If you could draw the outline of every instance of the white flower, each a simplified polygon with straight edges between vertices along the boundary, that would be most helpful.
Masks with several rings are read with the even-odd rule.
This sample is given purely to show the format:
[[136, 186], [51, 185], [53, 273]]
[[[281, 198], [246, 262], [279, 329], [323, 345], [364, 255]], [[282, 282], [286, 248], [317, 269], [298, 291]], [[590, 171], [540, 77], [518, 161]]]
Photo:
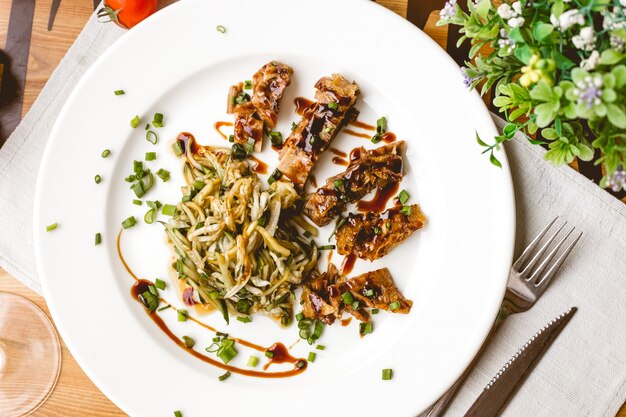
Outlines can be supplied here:
[[557, 18], [553, 14], [550, 16], [550, 20], [553, 25], [556, 28], [562, 31], [564, 31], [575, 25], [584, 25], [585, 21], [583, 14], [579, 10], [575, 9], [571, 9], [563, 13]]
[[514, 17], [514, 13], [510, 5], [506, 3], [503, 3], [498, 7], [497, 12], [500, 17], [504, 19], [509, 19], [513, 17]]
[[503, 50], [506, 53], [510, 53], [514, 48], [515, 50], [516, 45], [514, 40], [509, 38], [509, 36], [505, 29], [501, 29], [500, 32], [500, 39], [498, 39], [498, 44], [499, 48]]
[[572, 41], [577, 49], [588, 51], [592, 51], [595, 47], [596, 39], [596, 35], [593, 27], [589, 26], [581, 29], [578, 35], [572, 37]]
[[610, 44], [612, 48], [619, 52], [621, 52], [624, 50], [625, 44], [626, 43], [623, 38], [616, 36], [611, 36], [610, 39]]
[[[623, 20], [622, 16], [623, 12], [618, 7], [614, 7], [612, 12], [606, 11], [603, 12], [604, 17], [603, 20], [603, 28], [609, 30], [615, 30], [620, 29], [626, 27], [626, 21]], [[626, 0], [620, 0], [622, 1], [626, 1]]]
[[626, 0], [620, 0], [620, 4], [624, 7], [626, 7]]
[[516, 17], [509, 19], [508, 22], [507, 22], [510, 27], [515, 28], [520, 27], [524, 24], [525, 20], [523, 17]]
[[448, 20], [452, 19], [456, 14], [456, 1], [458, 0], [450, 0], [445, 3], [445, 4], [443, 8], [439, 13], [440, 19], [445, 21]]
[[512, 8], [516, 15], [519, 16], [522, 12], [521, 7], [522, 9], [522, 5], [520, 1], [517, 1], [512, 4]]
[[590, 54], [589, 58], [585, 59], [581, 61], [580, 66], [583, 70], [590, 71], [594, 70], [598, 63], [600, 58], [600, 53], [596, 50], [595, 50]]

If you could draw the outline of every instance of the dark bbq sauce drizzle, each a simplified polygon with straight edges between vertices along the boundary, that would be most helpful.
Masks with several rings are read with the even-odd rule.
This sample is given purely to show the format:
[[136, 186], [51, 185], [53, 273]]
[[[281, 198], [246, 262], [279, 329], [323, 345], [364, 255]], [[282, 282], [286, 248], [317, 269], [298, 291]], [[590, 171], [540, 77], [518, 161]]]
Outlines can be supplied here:
[[328, 150], [334, 154], [335, 155], [342, 158], [346, 158], [348, 155], [347, 153], [340, 150], [336, 148], [332, 147], [331, 146]]
[[361, 158], [361, 149], [362, 148], [358, 147], [353, 149], [352, 150], [349, 155], [349, 161], [352, 162], [357, 160]]
[[356, 127], [368, 130], [375, 131], [376, 129], [376, 127], [375, 126], [364, 123], [357, 120], [353, 120], [355, 121], [351, 121], [349, 124]]
[[374, 212], [378, 213], [383, 212], [388, 202], [397, 192], [399, 188], [399, 183], [392, 183], [385, 187], [377, 189], [374, 197], [370, 201], [361, 200], [357, 202], [357, 209], [362, 212]]
[[[244, 369], [222, 363], [191, 348], [186, 347], [183, 341], [172, 332], [157, 312], [156, 310], [152, 312], [145, 310], [148, 316], [173, 342], [193, 356], [204, 362], [225, 370], [247, 376], [263, 378], [281, 378], [295, 376], [305, 371], [307, 367], [307, 361], [303, 359], [297, 359], [290, 355], [287, 348], [281, 343], [276, 343], [268, 349], [261, 346], [245, 340], [231, 337], [230, 338], [240, 344], [261, 352], [270, 351], [274, 354], [269, 363], [264, 366], [264, 371], [272, 363], [290, 363], [294, 364], [294, 368], [288, 371], [274, 372], [267, 372]], [[130, 275], [134, 278], [135, 282], [131, 288], [131, 294], [133, 298], [143, 305], [138, 296], [142, 294], [154, 283], [139, 278], [130, 268], [122, 255], [120, 242], [123, 229], [119, 232], [117, 239], [117, 246], [118, 256], [124, 267]], [[189, 316], [188, 319], [215, 333], [216, 329]], [[161, 302], [172, 307], [171, 305], [161, 298]]]
[[197, 144], [194, 137], [191, 133], [187, 132], [182, 132], [178, 135], [177, 140], [182, 147], [184, 153], [185, 152], [188, 144], [192, 153], [197, 154], [201, 146]]
[[255, 173], [263, 174], [267, 174], [268, 170], [268, 165], [264, 162], [252, 155], [249, 155], [248, 158], [250, 160], [254, 163], [251, 167], [251, 171]]
[[349, 164], [349, 162], [342, 158], [337, 156], [336, 156], [332, 158], [332, 162], [337, 165], [344, 166], [348, 166]]
[[223, 121], [219, 121], [214, 124], [214, 126], [215, 130], [221, 135], [223, 139], [228, 140], [228, 136], [224, 133], [221, 130], [222, 127], [229, 127], [234, 126], [232, 122]]
[[396, 139], [396, 135], [392, 132], [387, 132], [383, 134], [381, 140], [386, 143], [388, 144], [393, 143]]
[[352, 319], [352, 317], [349, 317], [345, 319], [340, 320], [341, 326], [345, 327], [349, 325], [351, 323]]
[[303, 97], [297, 97], [294, 99], [294, 103], [296, 107], [296, 113], [301, 116], [302, 116], [307, 109], [311, 107], [314, 103], [313, 101]]
[[356, 255], [353, 253], [346, 255], [342, 263], [341, 268], [341, 274], [345, 276], [351, 273], [354, 267], [356, 259]]

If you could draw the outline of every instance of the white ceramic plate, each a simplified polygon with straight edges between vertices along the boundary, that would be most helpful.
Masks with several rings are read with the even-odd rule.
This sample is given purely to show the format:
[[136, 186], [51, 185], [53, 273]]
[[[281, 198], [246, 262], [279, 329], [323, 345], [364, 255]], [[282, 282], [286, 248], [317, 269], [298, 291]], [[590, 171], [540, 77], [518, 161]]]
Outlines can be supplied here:
[[[474, 141], [475, 130], [487, 139], [497, 133], [478, 95], [465, 91], [458, 67], [428, 37], [400, 17], [370, 1], [229, 0], [221, 1], [185, 0], [163, 10], [128, 33], [99, 58], [75, 88], [52, 131], [39, 174], [34, 221], [37, 262], [47, 301], [60, 333], [81, 366], [101, 390], [131, 416], [168, 416], [180, 408], [186, 417], [225, 415], [292, 416], [415, 416], [448, 388], [471, 360], [488, 332], [504, 293], [514, 237], [514, 207], [511, 181], [505, 155], [499, 153], [504, 169], [491, 166]], [[388, 265], [400, 289], [415, 303], [409, 315], [380, 314], [375, 317], [375, 332], [360, 339], [357, 324], [328, 326], [320, 342], [327, 346], [305, 373], [293, 378], [268, 380], [234, 375], [225, 382], [217, 382], [223, 371], [195, 359], [174, 344], [158, 330], [129, 292], [133, 281], [117, 259], [115, 240], [122, 220], [133, 214], [141, 220], [147, 206], [137, 207], [123, 178], [132, 171], [132, 162], [155, 150], [159, 159], [146, 164], [154, 170], [162, 167], [173, 172], [170, 183], [159, 181], [147, 198], [176, 203], [182, 179], [179, 162], [169, 148], [178, 132], [190, 130], [201, 144], [227, 145], [211, 127], [216, 120], [231, 120], [224, 110], [229, 85], [249, 78], [260, 66], [274, 58], [294, 67], [294, 80], [284, 99], [278, 127], [285, 136], [296, 117], [292, 100], [297, 96], [313, 97], [315, 80], [336, 71], [361, 85], [360, 120], [372, 124], [382, 115], [388, 116], [390, 129], [407, 142], [407, 175], [402, 185], [422, 207], [429, 224], [388, 256], [374, 264], [358, 261], [354, 273]], [[122, 248], [132, 268], [143, 278], [165, 278], [170, 259], [160, 226], [140, 223], [122, 235]], [[269, 346], [277, 340], [289, 346], [298, 338], [296, 326], [283, 330], [268, 318], [255, 318], [253, 324], [232, 323], [227, 327], [217, 314], [203, 320], [229, 333]], [[162, 313], [177, 334], [194, 336], [201, 351], [213, 336], [191, 323], [177, 323], [173, 311]], [[155, 112], [165, 113], [165, 127], [157, 130], [161, 141], [155, 147], [146, 141], [143, 127]], [[366, 140], [340, 134], [333, 145], [347, 151], [358, 145], [374, 146]], [[319, 182], [340, 169], [325, 155], [315, 173]], [[302, 341], [291, 350], [295, 356], [305, 357], [312, 348]], [[274, 167], [276, 154], [268, 147], [259, 157]], [[242, 348], [234, 363], [244, 367], [250, 352]], [[133, 131], [128, 122], [136, 115], [142, 115], [142, 125]], [[394, 379], [381, 381], [382, 368], [393, 368]], [[94, 233], [102, 232], [104, 244], [94, 247]], [[58, 229], [46, 234], [45, 225], [58, 222]], [[182, 307], [171, 289], [164, 296]], [[95, 173], [103, 176], [102, 184], [94, 184]], [[112, 154], [104, 160], [100, 152], [108, 148]], [[127, 91], [122, 97], [112, 94], [117, 88]], [[219, 24], [228, 28], [224, 35], [215, 29]]]

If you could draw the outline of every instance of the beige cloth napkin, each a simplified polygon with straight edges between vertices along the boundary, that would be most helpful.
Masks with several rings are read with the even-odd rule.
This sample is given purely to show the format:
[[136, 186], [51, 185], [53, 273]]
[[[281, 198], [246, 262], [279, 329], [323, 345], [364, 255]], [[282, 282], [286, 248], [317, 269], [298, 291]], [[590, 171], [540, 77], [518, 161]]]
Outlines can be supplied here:
[[[579, 307], [579, 311], [506, 410], [504, 416], [541, 417], [614, 416], [626, 398], [626, 272], [626, 206], [568, 167], [554, 168], [541, 159], [544, 151], [519, 137], [506, 145], [513, 176], [517, 205], [517, 254], [551, 218], [558, 214], [585, 233], [550, 289], [530, 312], [510, 317], [496, 336], [449, 412], [449, 416], [461, 416], [494, 374], [525, 341], [550, 319], [574, 305]], [[41, 292], [34, 261], [32, 234], [33, 197], [37, 172], [49, 132], [65, 100], [84, 72], [105, 49], [124, 33], [112, 25], [101, 25], [92, 17], [79, 37], [48, 82], [30, 111], [0, 151], [0, 206], [3, 214], [0, 218], [0, 265], [37, 292]], [[502, 120], [494, 116], [495, 122], [502, 128]]]

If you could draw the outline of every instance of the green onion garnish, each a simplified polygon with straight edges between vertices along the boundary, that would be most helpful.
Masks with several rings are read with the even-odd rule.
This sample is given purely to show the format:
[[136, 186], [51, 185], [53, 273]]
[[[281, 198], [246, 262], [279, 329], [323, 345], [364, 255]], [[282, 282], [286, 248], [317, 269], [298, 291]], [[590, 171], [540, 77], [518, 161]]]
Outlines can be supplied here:
[[413, 208], [409, 205], [405, 205], [401, 207], [401, 212], [407, 216], [411, 215], [412, 209]]
[[308, 356], [307, 358], [308, 362], [314, 362], [316, 358], [316, 353], [314, 352], [309, 352]]
[[382, 372], [382, 380], [391, 380], [393, 375], [392, 374], [392, 369], [383, 369]]
[[131, 118], [130, 124], [132, 128], [134, 128], [138, 127], [140, 120], [139, 116], [137, 114], [132, 120]]
[[389, 304], [389, 306], [390, 310], [392, 311], [397, 309], [400, 308], [400, 303], [401, 302], [395, 301]]
[[329, 237], [328, 241], [330, 241], [332, 237], [336, 234], [337, 230], [347, 221], [346, 218], [340, 216], [335, 225], [335, 227], [333, 231]]
[[156, 152], [146, 152], [145, 156], [145, 160], [148, 161], [152, 161], [156, 160]]
[[150, 125], [151, 124], [147, 123], [144, 129], [147, 131], [148, 129], [149, 131], [150, 126]]
[[137, 199], [133, 199], [132, 201], [134, 205], [136, 205], [140, 206], [144, 203], [142, 201]]
[[374, 226], [373, 231], [375, 235], [380, 235], [382, 232], [380, 228], [379, 227], [375, 227]]
[[247, 152], [245, 148], [240, 144], [235, 142], [232, 146], [232, 154], [233, 158], [238, 159], [243, 159], [247, 157]]
[[358, 310], [360, 306], [360, 302], [358, 301], [354, 301], [351, 306], [353, 310]]
[[156, 210], [154, 209], [149, 209], [144, 216], [144, 220], [147, 224], [151, 224], [155, 221], [156, 217]]
[[102, 177], [99, 175], [95, 175], [94, 180], [96, 184], [98, 184], [102, 181]]
[[259, 362], [259, 358], [255, 356], [251, 355], [247, 363], [247, 366], [252, 367], [254, 367], [253, 368], [257, 366]]
[[167, 309], [171, 307], [171, 305], [167, 305], [163, 307], [162, 307], [157, 310], [159, 312]]
[[159, 304], [160, 301], [158, 296], [154, 295], [151, 291], [144, 291], [138, 298], [139, 300], [150, 313], [154, 312], [157, 308]]
[[179, 322], [183, 322], [187, 321], [188, 315], [188, 311], [183, 309], [179, 309], [178, 311], [177, 309], [177, 317]]
[[376, 127], [376, 131], [379, 135], [380, 134], [387, 132], [387, 121], [386, 117], [383, 116], [377, 120]]
[[134, 226], [137, 222], [134, 216], [131, 216], [123, 221], [122, 224], [123, 228], [126, 229], [127, 229]]
[[298, 360], [295, 365], [297, 367], [295, 368], [301, 369], [305, 367], [306, 367], [306, 362], [303, 360]]
[[373, 289], [366, 289], [363, 291], [363, 295], [370, 298], [374, 296], [374, 294], [375, 294]]
[[123, 90], [115, 90], [114, 93], [116, 96], [123, 95], [125, 94], [125, 91]]
[[329, 104], [328, 102], [328, 107], [333, 110], [336, 110], [338, 107], [338, 103], [336, 102], [330, 102]]
[[163, 127], [164, 126], [163, 121], [163, 114], [159, 113], [155, 113], [153, 118], [152, 125], [157, 128]]
[[303, 319], [304, 318], [304, 314], [302, 313], [297, 313], [295, 317], [297, 321], [299, 321]]
[[109, 149], [105, 149], [102, 153], [102, 155], [101, 153], [102, 158], [106, 158], [110, 155], [111, 151]]
[[158, 138], [157, 134], [153, 131], [149, 130], [146, 133], [146, 140], [152, 144], [154, 145], [155, 144], [158, 142]]
[[234, 143], [234, 137], [235, 139], [234, 134], [233, 136], [232, 134], [228, 136], [228, 141], [232, 143]]
[[222, 375], [218, 377], [219, 381], [223, 381], [230, 377], [232, 372], [228, 371]]
[[336, 190], [340, 190], [343, 186], [344, 184], [344, 180], [342, 179], [338, 179], [333, 181], [333, 186]]
[[174, 411], [174, 416], [177, 417], [182, 417], [182, 415], [181, 411], [177, 410], [178, 411]]
[[162, 280], [157, 278], [155, 281], [155, 287], [161, 290], [164, 290], [166, 286], [166, 283]]
[[297, 125], [295, 122], [292, 122], [291, 129], [292, 131], [296, 129]]
[[252, 321], [250, 317], [248, 316], [245, 316], [241, 317], [237, 317], [237, 320], [243, 323], [250, 323]]
[[161, 208], [162, 205], [161, 204], [158, 200], [152, 201], [148, 201], [147, 199], [146, 204], [149, 206], [147, 207], [153, 208], [157, 210]]
[[326, 347], [323, 345], [318, 345], [317, 344], [316, 349], [321, 350], [325, 350]]
[[269, 133], [270, 140], [272, 144], [272, 145], [279, 146], [283, 144], [282, 133], [273, 131]]
[[151, 293], [156, 296], [158, 296], [158, 292], [156, 287], [154, 285], [150, 285], [148, 288], [150, 293]]
[[186, 347], [188, 348], [192, 348], [195, 344], [195, 340], [188, 336], [182, 336], [182, 338]]
[[283, 174], [282, 173], [280, 170], [276, 169], [274, 171], [268, 179], [268, 184], [270, 184], [270, 185], [281, 178]]
[[373, 332], [373, 326], [372, 322], [368, 322], [366, 323], [360, 323], [359, 327], [359, 331], [361, 335], [369, 334]]
[[402, 190], [398, 195], [397, 197], [399, 202], [404, 205], [407, 202], [409, 198], [409, 194], [404, 190]]
[[274, 354], [272, 351], [267, 350], [266, 352], [265, 350], [265, 356], [269, 358], [273, 358]]
[[248, 89], [248, 90], [253, 88], [253, 85], [251, 80], [245, 80], [244, 83], [244, 89]]
[[184, 150], [182, 146], [179, 141], [176, 141], [172, 146], [174, 152], [176, 156], [181, 156], [184, 152]]
[[318, 250], [333, 250], [337, 247], [334, 245], [325, 245], [318, 247]]
[[382, 135], [378, 134], [376, 134], [371, 138], [371, 142], [375, 144], [379, 143], [382, 139]]
[[354, 302], [354, 299], [351, 293], [347, 291], [342, 294], [342, 299], [344, 300], [345, 304], [350, 305]]
[[222, 340], [220, 349], [217, 352], [217, 356], [226, 364], [230, 362], [238, 353], [234, 346], [234, 340], [226, 338]]
[[[193, 182], [193, 185], [196, 190], [201, 190], [203, 187], [204, 189], [205, 184], [203, 180], [198, 179]], [[158, 173], [157, 174], [158, 176]]]
[[95, 245], [100, 245], [102, 241], [101, 233], [96, 233], [95, 236]]
[[242, 104], [250, 101], [250, 97], [247, 93], [243, 92], [240, 92], [235, 98], [235, 102], [238, 104]]
[[177, 207], [175, 205], [165, 204], [163, 207], [162, 212], [164, 215], [171, 216], [175, 215], [177, 211]]
[[224, 26], [220, 25], [219, 24], [216, 28], [217, 31], [221, 33], [226, 33], [226, 28]]
[[379, 313], [379, 309], [377, 308], [375, 308], [371, 310], [371, 314], [374, 315], [378, 314]]
[[167, 182], [170, 178], [170, 172], [166, 170], [163, 169], [159, 169], [156, 174], [156, 175], [160, 177], [163, 182]]

